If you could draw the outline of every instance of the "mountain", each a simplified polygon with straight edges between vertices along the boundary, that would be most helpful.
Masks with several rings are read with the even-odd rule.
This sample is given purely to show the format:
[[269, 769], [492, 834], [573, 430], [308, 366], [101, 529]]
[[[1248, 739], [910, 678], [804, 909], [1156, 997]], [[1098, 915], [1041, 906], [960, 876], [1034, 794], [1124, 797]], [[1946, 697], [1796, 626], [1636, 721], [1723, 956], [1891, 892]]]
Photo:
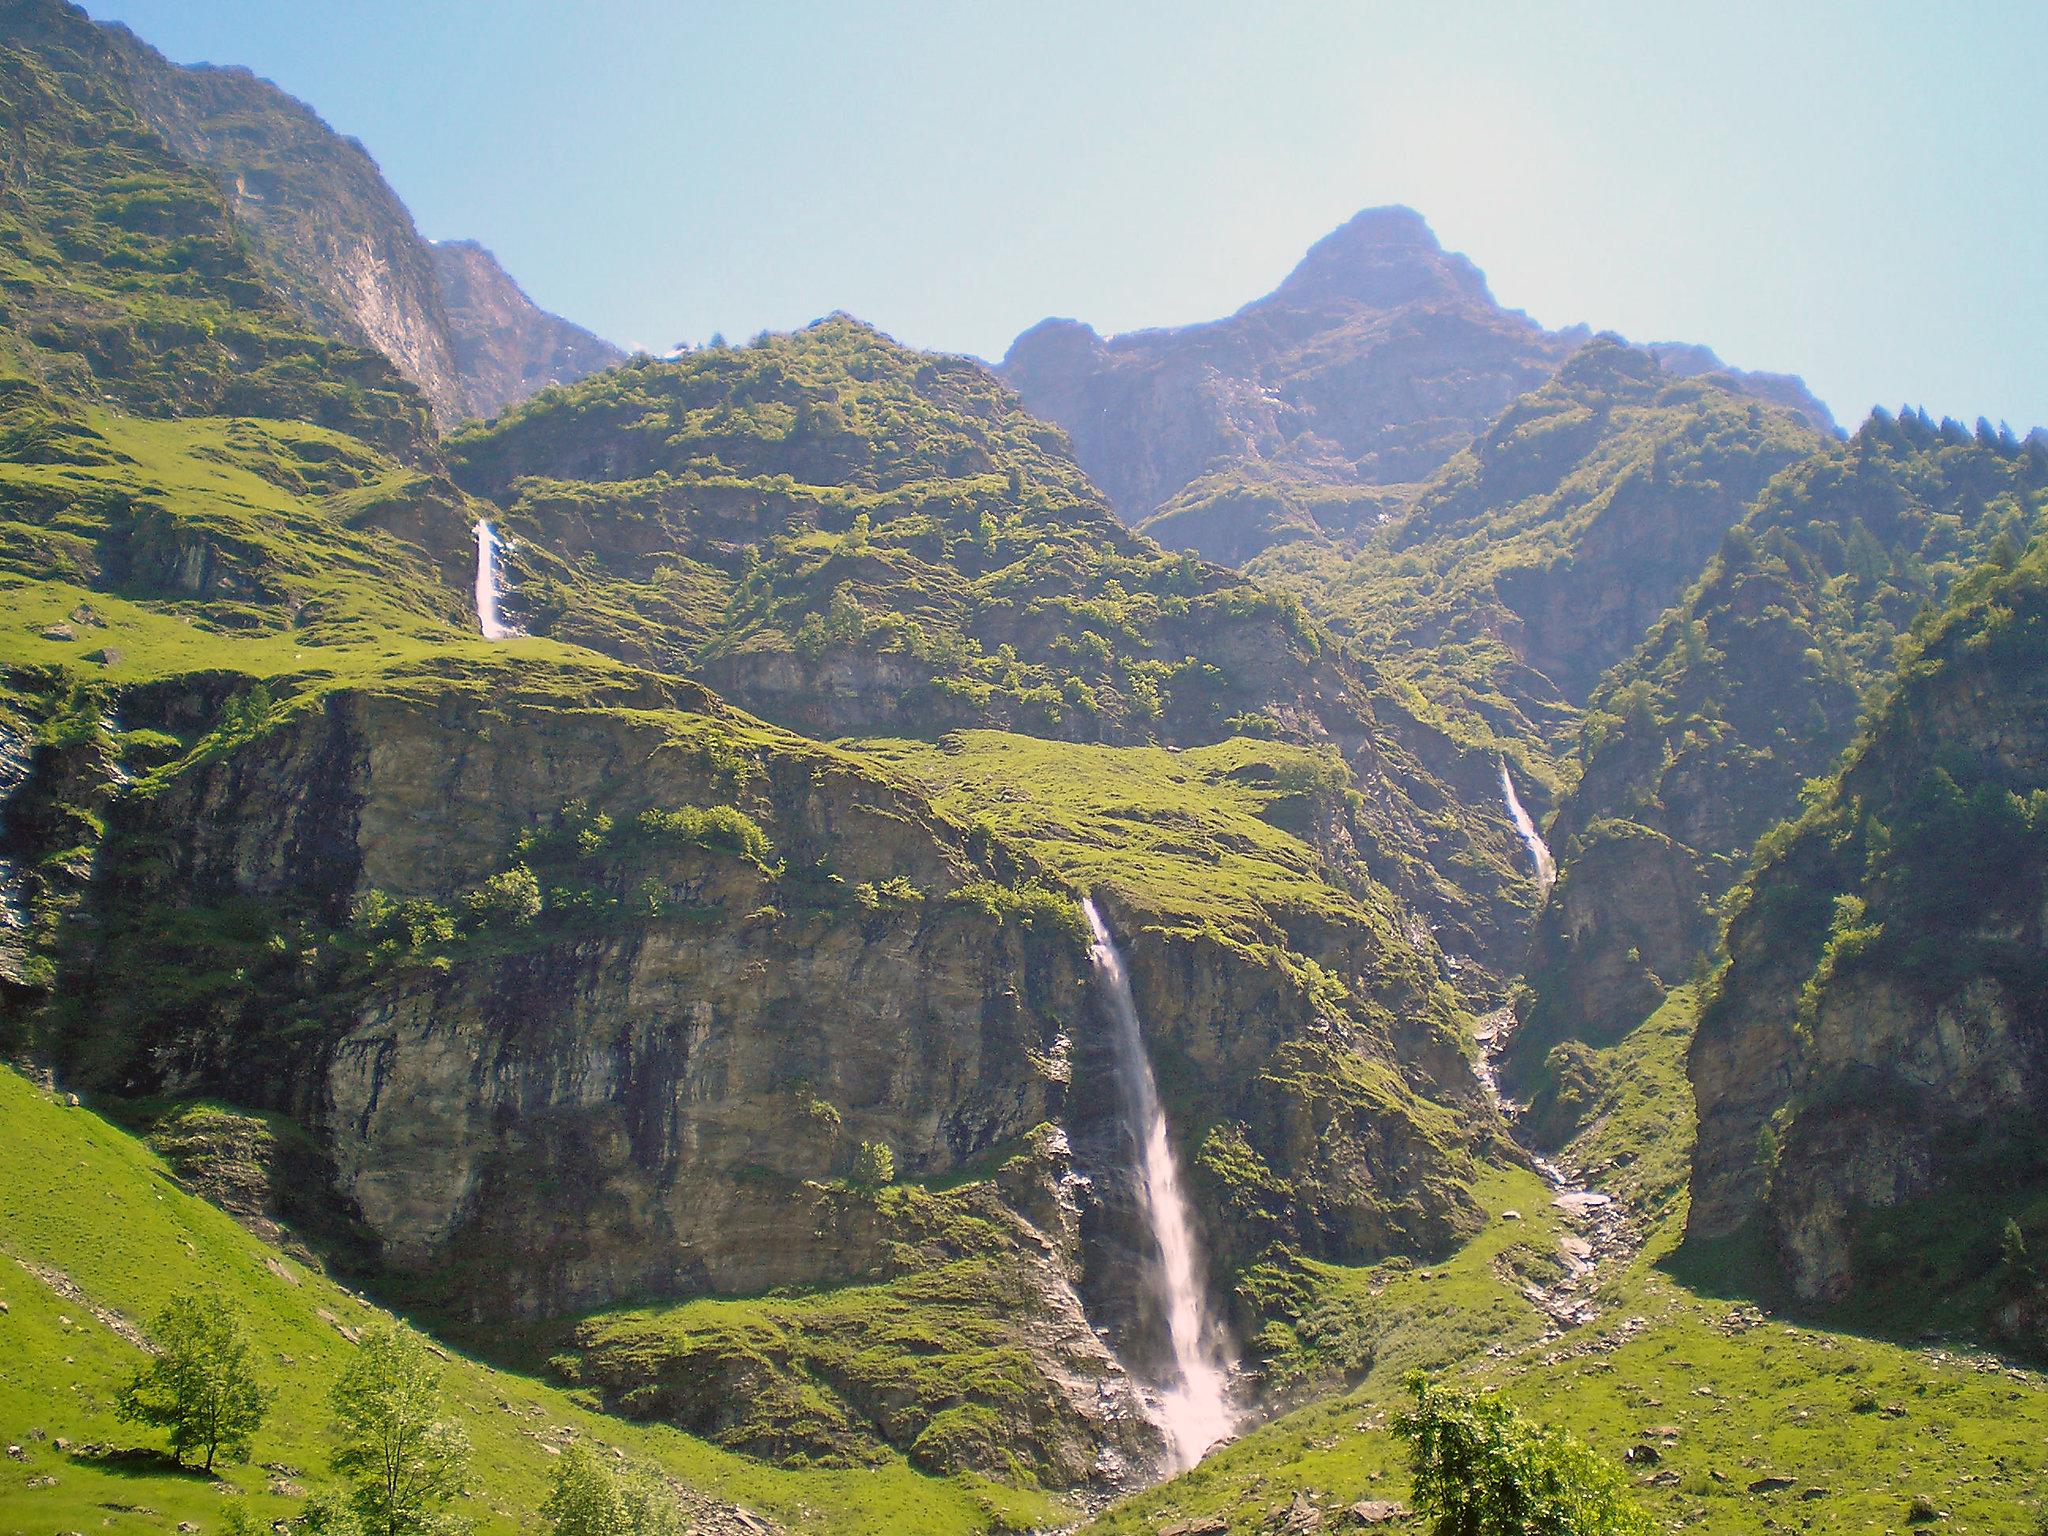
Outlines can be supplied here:
[[[368, 1324], [424, 1329], [477, 1465], [460, 1514], [490, 1532], [534, 1529], [572, 1444], [635, 1476], [671, 1525], [706, 1531], [1295, 1533], [1416, 1524], [1397, 1422], [1411, 1371], [1486, 1390], [1574, 1433], [1661, 1529], [2014, 1529], [2031, 1520], [2047, 1416], [2041, 1150], [2048, 452], [2010, 432], [1880, 413], [1843, 441], [1794, 382], [1732, 374], [1700, 349], [1541, 331], [1401, 210], [1364, 215], [1233, 321], [1078, 348], [1118, 417], [1115, 462], [1161, 496], [1140, 528], [1064, 431], [979, 362], [909, 349], [854, 318], [602, 368], [589, 339], [534, 312], [480, 247], [423, 244], [371, 165], [295, 104], [235, 71], [179, 70], [65, 6], [0, 9], [0, 1410], [10, 1421], [0, 1508], [25, 1530], [302, 1523], [336, 1479], [325, 1397]], [[163, 1302], [208, 1285], [235, 1311], [278, 1406], [249, 1466], [192, 1474], [114, 1408]], [[1183, 1476], [1172, 1403], [1215, 1368], [1235, 1435]], [[1510, 820], [1508, 777], [1548, 826], [1558, 875]], [[448, 360], [432, 399], [380, 347]], [[526, 397], [449, 428], [485, 381]]]
[[[34, 400], [11, 452], [18, 461], [80, 452], [90, 436], [60, 425], [74, 409], [107, 404], [149, 416], [243, 415], [313, 423], [348, 432], [412, 461], [433, 454], [425, 402], [380, 354], [362, 345], [333, 340], [273, 291], [214, 182], [169, 150], [140, 118], [111, 61], [105, 34], [68, 7], [13, 6], [0, 15], [12, 38], [27, 17], [39, 23], [35, 48], [0, 47], [7, 88], [0, 126], [7, 189], [0, 205], [7, 297], [0, 355], [16, 404]], [[44, 429], [72, 439], [68, 446], [37, 437]]]
[[361, 143], [337, 135], [311, 109], [245, 69], [174, 65], [122, 26], [99, 27], [62, 0], [11, 0], [0, 8], [0, 44], [49, 55], [59, 49], [87, 63], [104, 88], [117, 90], [172, 151], [216, 181], [266, 278], [330, 338], [381, 352], [426, 395], [440, 424], [488, 415], [550, 383], [564, 382], [619, 362], [624, 353], [586, 331], [538, 309], [483, 250], [467, 242], [430, 246]]
[[[1125, 1365], [1155, 1349], [1133, 1179], [1101, 1040], [1079, 897], [1093, 895], [1120, 937], [1189, 1183], [1204, 1192], [1214, 1271], [1444, 1254], [1481, 1221], [1472, 1189], [1501, 1134], [1465, 1052], [1470, 1025], [1446, 955], [1396, 890], [1445, 907], [1445, 944], [1508, 929], [1519, 894], [1499, 813], [1469, 807], [1416, 753], [1485, 775], [1394, 706], [1290, 601], [1124, 531], [1048, 428], [975, 363], [910, 352], [851, 320], [548, 389], [488, 427], [435, 439], [417, 393], [380, 357], [320, 337], [259, 278], [219, 191], [128, 111], [81, 23], [76, 47], [11, 48], [14, 162], [44, 169], [8, 206], [21, 263], [6, 327], [4, 511], [0, 1042], [137, 1121], [218, 1099], [293, 1129], [291, 1209], [333, 1210], [344, 1242], [313, 1256], [484, 1350], [533, 1349], [560, 1383], [758, 1456], [1100, 1496], [1149, 1475], [1160, 1445]], [[509, 538], [507, 613], [537, 633], [489, 642], [472, 615], [477, 521]], [[292, 366], [231, 369], [245, 333]]]
[[1493, 764], [1452, 741], [1362, 656], [1332, 641], [1291, 598], [1158, 546], [1120, 526], [1073, 460], [1062, 435], [1034, 418], [978, 363], [914, 352], [843, 316], [793, 335], [637, 364], [546, 395], [448, 441], [456, 477], [500, 506], [513, 578], [509, 612], [534, 631], [691, 674], [760, 715], [814, 735], [933, 734], [978, 725], [1073, 741], [1196, 746], [1243, 734], [1337, 752], [1361, 789], [1339, 840], [1371, 878], [1438, 926], [1437, 941], [1483, 982], [1530, 897], [1514, 867], [1513, 832], [1488, 796]]
[[[1032, 411], [1067, 428], [1081, 464], [1127, 522], [1137, 525], [1173, 505], [1179, 533], [1207, 536], [1196, 547], [1216, 558], [1245, 558], [1248, 550], [1224, 503], [1277, 483], [1332, 507], [1340, 527], [1356, 522], [1350, 508], [1374, 506], [1373, 496], [1313, 496], [1312, 489], [1390, 486], [1424, 480], [1468, 443], [1513, 400], [1544, 382], [1591, 335], [1583, 326], [1555, 333], [1495, 303], [1479, 270], [1464, 256], [1444, 251], [1422, 217], [1406, 207], [1364, 210], [1315, 245], [1276, 290], [1221, 321], [1103, 338], [1076, 320], [1046, 320], [1016, 338], [999, 369]], [[1832, 431], [1832, 418], [1794, 379], [1726, 372], [1740, 387], [1785, 403], [1817, 430]], [[1679, 377], [1720, 368], [1705, 349], [1663, 348]]]
[[2039, 452], [1910, 413], [1873, 416], [1852, 439], [1789, 467], [1770, 482], [1687, 595], [1656, 623], [1638, 651], [1601, 681], [1579, 730], [1579, 778], [1548, 827], [1563, 872], [1536, 929], [1510, 1077], [1534, 1082], [1548, 1050], [1563, 1040], [1604, 1043], [1629, 1030], [1714, 946], [1713, 905], [1737, 882], [1758, 840], [1777, 822], [1796, 813], [1804, 784], [1823, 775], [1855, 737], [1860, 716], [1891, 674], [1894, 646], [1926, 604], [1939, 602], [1959, 576], [2002, 547], [2019, 548], [2048, 520], [2048, 489]]
[[429, 247], [460, 392], [456, 410], [467, 419], [486, 419], [552, 385], [567, 384], [625, 361], [625, 352], [580, 327], [538, 308], [486, 248], [473, 241], [446, 239]]
[[[1636, 647], [1647, 628], [1688, 588], [1768, 479], [1827, 443], [1799, 411], [1768, 405], [1719, 375], [1676, 380], [1647, 353], [1601, 337], [1575, 352], [1548, 382], [1514, 401], [1398, 507], [1345, 538], [1317, 530], [1274, 542], [1247, 563], [1247, 573], [1290, 592], [1387, 670], [1405, 677], [1461, 735], [1533, 766], [1539, 780], [1553, 777], [1552, 759], [1568, 749], [1577, 717], [1602, 674]], [[1169, 543], [1179, 534], [1181, 514], [1167, 511], [1147, 525]]]
[[1845, 1306], [1855, 1318], [1984, 1329], [2037, 1358], [2048, 1344], [2048, 1306], [2028, 1251], [2044, 1234], [2039, 1109], [2048, 1090], [2048, 932], [2048, 735], [2048, 541], [2014, 564], [2011, 548], [1958, 581], [1946, 609], [1913, 625], [1896, 685], [1835, 772], [1809, 790], [1806, 811], [1772, 831], [1730, 908], [1727, 966], [1704, 1013], [1690, 1059], [1702, 1125], [1689, 1229], [1696, 1242], [1753, 1234], [1764, 1270], [1799, 1298]]

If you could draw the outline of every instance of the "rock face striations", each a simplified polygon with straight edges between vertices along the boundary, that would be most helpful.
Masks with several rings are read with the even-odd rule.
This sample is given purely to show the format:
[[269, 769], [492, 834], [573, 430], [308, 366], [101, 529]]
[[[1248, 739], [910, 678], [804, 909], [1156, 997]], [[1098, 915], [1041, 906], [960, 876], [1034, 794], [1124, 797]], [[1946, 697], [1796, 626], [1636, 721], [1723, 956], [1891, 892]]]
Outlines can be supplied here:
[[[1543, 383], [1591, 334], [1584, 326], [1553, 332], [1495, 302], [1480, 271], [1465, 256], [1444, 251], [1422, 216], [1402, 206], [1365, 210], [1317, 243], [1277, 289], [1222, 321], [1103, 337], [1077, 320], [1049, 319], [1016, 338], [999, 369], [1032, 411], [1067, 428], [1078, 459], [1126, 521], [1138, 526], [1162, 512], [1161, 541], [1239, 563], [1285, 536], [1290, 516], [1267, 503], [1288, 501], [1316, 532], [1344, 536], [1371, 517], [1377, 499], [1360, 489], [1423, 481], [1475, 438], [1517, 397]], [[1834, 429], [1826, 410], [1796, 379], [1729, 371], [1704, 347], [1653, 347], [1674, 377], [1712, 373], [1751, 393], [1785, 404], [1820, 431]]]
[[121, 26], [96, 27], [62, 0], [15, 0], [0, 9], [0, 45], [48, 54], [53, 49], [85, 56], [103, 81], [122, 90], [137, 113], [173, 151], [214, 178], [251, 243], [256, 261], [281, 294], [332, 338], [382, 352], [428, 399], [439, 424], [489, 416], [549, 384], [567, 382], [621, 361], [624, 353], [588, 332], [537, 308], [482, 249], [467, 241], [430, 246], [361, 143], [335, 133], [313, 110], [245, 69], [175, 65]]
[[2044, 1165], [2039, 1119], [2048, 1097], [2048, 928], [2048, 547], [2039, 546], [2009, 574], [1985, 567], [1961, 584], [1945, 615], [1917, 627], [1897, 689], [1806, 814], [1768, 837], [1756, 870], [1737, 894], [1728, 934], [1730, 965], [1702, 1019], [1690, 1060], [1701, 1112], [1690, 1227], [1693, 1237], [1723, 1238], [1754, 1221], [1794, 1292], [1809, 1299], [1840, 1300], [1854, 1291], [1903, 1301], [1943, 1293], [1943, 1304], [2037, 1352], [2047, 1342], [2037, 1290], [2021, 1253], [1996, 1266], [2000, 1221], [2025, 1218]]

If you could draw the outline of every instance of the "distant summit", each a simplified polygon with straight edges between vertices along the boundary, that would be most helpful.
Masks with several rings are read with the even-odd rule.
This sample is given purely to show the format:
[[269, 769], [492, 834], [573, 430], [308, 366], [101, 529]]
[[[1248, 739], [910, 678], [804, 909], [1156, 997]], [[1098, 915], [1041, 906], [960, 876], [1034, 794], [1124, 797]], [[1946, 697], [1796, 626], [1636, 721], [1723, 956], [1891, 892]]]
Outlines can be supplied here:
[[[1315, 243], [1276, 289], [1220, 321], [1109, 337], [1076, 320], [1047, 320], [1018, 336], [999, 368], [1030, 409], [1067, 429], [1080, 461], [1128, 522], [1139, 523], [1184, 493], [1280, 481], [1317, 486], [1392, 486], [1424, 480], [1476, 437], [1513, 399], [1545, 382], [1594, 333], [1583, 325], [1552, 331], [1494, 300], [1481, 270], [1464, 255], [1445, 250], [1423, 216], [1406, 206], [1365, 209]], [[1648, 350], [1674, 375], [1721, 374], [1741, 391], [1794, 408], [1821, 430], [1835, 430], [1826, 408], [1796, 378], [1730, 371], [1707, 348], [1659, 343]]]
[[1390, 309], [1413, 303], [1464, 298], [1488, 305], [1493, 302], [1482, 272], [1462, 254], [1446, 253], [1425, 219], [1413, 209], [1395, 205], [1362, 211], [1314, 244], [1273, 295], [1255, 304], [1334, 302]]

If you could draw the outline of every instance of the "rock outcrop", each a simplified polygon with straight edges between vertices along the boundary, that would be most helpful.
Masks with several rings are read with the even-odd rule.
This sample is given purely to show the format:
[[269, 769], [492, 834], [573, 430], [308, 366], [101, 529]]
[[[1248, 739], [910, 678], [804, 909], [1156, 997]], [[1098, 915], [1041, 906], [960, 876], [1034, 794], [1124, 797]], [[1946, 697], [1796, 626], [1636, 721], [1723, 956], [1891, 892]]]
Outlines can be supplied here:
[[[1949, 612], [1912, 647], [1899, 688], [1808, 814], [1769, 838], [1758, 869], [1738, 892], [1728, 934], [1730, 967], [1702, 1020], [1690, 1060], [1701, 1115], [1690, 1233], [1719, 1238], [1757, 1221], [1799, 1296], [1832, 1301], [1871, 1287], [1950, 1286], [1990, 1310], [1971, 1251], [1996, 1255], [2000, 1217], [2031, 1218], [2020, 1194], [2043, 1165], [2036, 1123], [2048, 1096], [2048, 1021], [2041, 1004], [2048, 963], [2048, 550], [2039, 547], [2009, 576], [1967, 580]], [[1943, 1195], [1944, 1248], [1965, 1247], [1960, 1274], [1940, 1256], [1899, 1270], [1861, 1245], [1892, 1213]], [[2033, 1283], [2023, 1270], [2000, 1277], [2002, 1303]], [[1958, 1232], [1978, 1234], [1976, 1250], [1957, 1244]]]
[[312, 109], [244, 68], [175, 65], [119, 24], [95, 27], [63, 0], [15, 0], [0, 11], [0, 42], [39, 51], [85, 47], [109, 83], [119, 82], [140, 115], [174, 153], [210, 174], [249, 236], [257, 262], [285, 299], [333, 339], [378, 350], [424, 393], [441, 425], [489, 415], [551, 383], [567, 382], [619, 362], [625, 355], [609, 343], [534, 306], [485, 251], [469, 242], [429, 245], [364, 146], [332, 130]]

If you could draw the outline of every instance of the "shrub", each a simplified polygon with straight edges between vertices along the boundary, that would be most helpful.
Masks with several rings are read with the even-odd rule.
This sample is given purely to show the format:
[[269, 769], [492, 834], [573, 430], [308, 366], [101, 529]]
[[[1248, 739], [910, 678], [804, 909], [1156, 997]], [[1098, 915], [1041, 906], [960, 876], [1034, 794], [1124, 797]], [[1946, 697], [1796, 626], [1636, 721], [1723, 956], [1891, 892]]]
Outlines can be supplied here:
[[850, 1175], [850, 1182], [859, 1188], [874, 1189], [893, 1182], [896, 1176], [896, 1161], [894, 1151], [885, 1141], [863, 1141], [859, 1146]]
[[464, 897], [465, 906], [473, 919], [482, 924], [506, 923], [522, 925], [531, 923], [541, 913], [543, 905], [539, 880], [528, 866], [519, 864], [488, 879]]
[[1435, 1384], [1419, 1371], [1405, 1378], [1415, 1405], [1395, 1418], [1394, 1433], [1409, 1444], [1415, 1504], [1437, 1536], [1650, 1536], [1657, 1528], [1629, 1497], [1620, 1472], [1567, 1433], [1533, 1423], [1492, 1393], [1470, 1393]]

